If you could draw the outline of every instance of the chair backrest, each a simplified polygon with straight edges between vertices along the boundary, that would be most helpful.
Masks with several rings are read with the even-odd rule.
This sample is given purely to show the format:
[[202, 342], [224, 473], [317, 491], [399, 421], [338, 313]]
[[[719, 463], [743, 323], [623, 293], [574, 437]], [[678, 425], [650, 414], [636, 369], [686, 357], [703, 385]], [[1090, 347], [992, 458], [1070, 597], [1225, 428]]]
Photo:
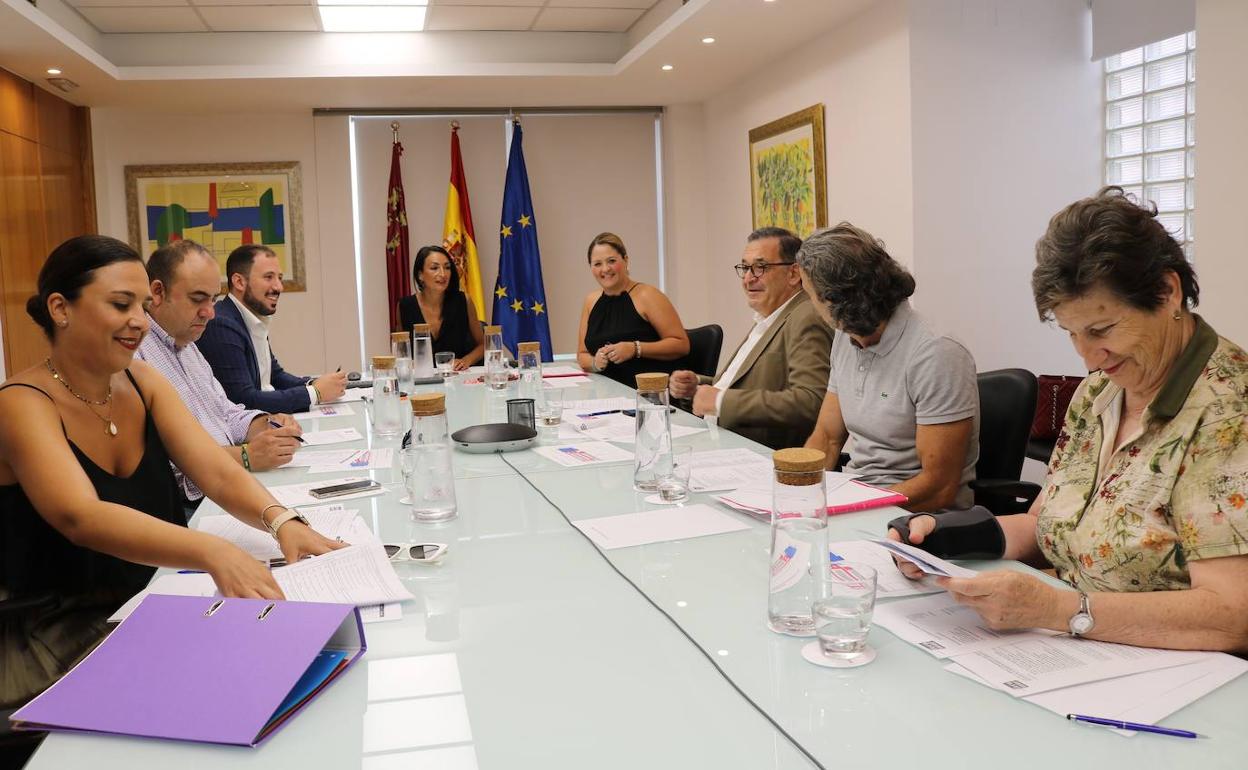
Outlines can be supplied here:
[[976, 476], [980, 479], [1017, 480], [1021, 475], [1037, 398], [1037, 379], [1029, 370], [1014, 368], [979, 373], [977, 377], [980, 405], [979, 459], [976, 466]]
[[686, 330], [690, 343], [690, 350], [685, 360], [686, 367], [700, 375], [714, 377], [717, 371], [723, 340], [723, 328], [716, 324], [709, 324], [699, 327]]

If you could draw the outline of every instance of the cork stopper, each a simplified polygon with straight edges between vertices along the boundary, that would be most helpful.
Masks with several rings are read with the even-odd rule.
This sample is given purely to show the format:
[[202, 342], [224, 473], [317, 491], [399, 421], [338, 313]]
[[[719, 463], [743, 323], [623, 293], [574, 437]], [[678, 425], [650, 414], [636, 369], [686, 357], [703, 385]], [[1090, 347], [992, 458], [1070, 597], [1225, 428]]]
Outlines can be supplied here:
[[484, 335], [502, 334], [502, 325], [487, 325], [484, 329]]
[[430, 393], [420, 393], [412, 395], [409, 399], [413, 416], [431, 416], [445, 413], [445, 394], [434, 392]]
[[418, 335], [422, 334], [431, 335], [431, 325], [426, 323], [414, 324], [412, 328], [413, 333]]
[[824, 478], [823, 472], [827, 455], [821, 450], [809, 448], [786, 448], [773, 452], [773, 463], [777, 479], [780, 483], [792, 486], [807, 486], [822, 483]]
[[520, 342], [518, 345], [518, 354], [522, 355], [526, 353], [532, 353], [540, 355], [540, 349], [541, 347], [540, 342]]
[[667, 389], [669, 376], [667, 373], [642, 373], [636, 375], [636, 389], [639, 391], [661, 391]]
[[391, 355], [377, 355], [372, 357], [372, 365], [374, 369], [394, 369], [396, 364], [396, 357]]
[[391, 335], [391, 342], [403, 342], [408, 341], [409, 337], [408, 333], [404, 332], [393, 332]]

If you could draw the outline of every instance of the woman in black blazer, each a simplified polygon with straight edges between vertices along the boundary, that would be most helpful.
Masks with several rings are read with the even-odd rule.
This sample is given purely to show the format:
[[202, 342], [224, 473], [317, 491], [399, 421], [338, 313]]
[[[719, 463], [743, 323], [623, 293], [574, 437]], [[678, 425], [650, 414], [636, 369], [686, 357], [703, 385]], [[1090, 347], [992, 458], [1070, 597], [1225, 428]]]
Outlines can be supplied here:
[[417, 253], [413, 267], [413, 277], [417, 286], [416, 294], [400, 299], [399, 310], [402, 327], [410, 333], [413, 325], [425, 323], [430, 325], [434, 352], [451, 352], [455, 353], [454, 370], [460, 371], [480, 362], [484, 353], [484, 334], [474, 306], [460, 290], [458, 273], [448, 252], [440, 246], [423, 246]]

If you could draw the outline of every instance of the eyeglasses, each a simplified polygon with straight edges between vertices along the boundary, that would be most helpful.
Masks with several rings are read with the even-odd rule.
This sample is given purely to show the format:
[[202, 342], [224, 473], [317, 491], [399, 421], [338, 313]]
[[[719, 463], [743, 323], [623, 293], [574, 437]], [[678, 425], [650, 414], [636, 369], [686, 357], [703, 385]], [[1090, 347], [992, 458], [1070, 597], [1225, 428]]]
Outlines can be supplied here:
[[789, 266], [796, 263], [792, 261], [772, 263], [763, 262], [751, 264], [738, 264], [733, 266], [734, 270], [739, 278], [744, 278], [747, 272], [751, 273], [754, 277], [762, 277], [767, 269], [782, 266]]
[[407, 543], [403, 544], [384, 544], [383, 548], [388, 558], [392, 561], [411, 561], [429, 563], [436, 562], [444, 556], [449, 547], [447, 544], [437, 543], [428, 543], [418, 544]]

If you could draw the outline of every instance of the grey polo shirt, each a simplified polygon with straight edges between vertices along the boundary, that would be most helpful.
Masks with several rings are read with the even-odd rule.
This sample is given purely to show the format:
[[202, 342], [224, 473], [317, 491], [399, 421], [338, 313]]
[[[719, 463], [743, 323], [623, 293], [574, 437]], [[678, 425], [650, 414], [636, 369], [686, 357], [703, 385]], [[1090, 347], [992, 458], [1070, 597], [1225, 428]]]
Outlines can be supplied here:
[[972, 439], [967, 449], [956, 507], [968, 508], [974, 503], [970, 486], [978, 456], [979, 406], [975, 364], [970, 352], [955, 340], [934, 330], [905, 300], [893, 312], [878, 343], [862, 350], [845, 334], [836, 334], [831, 348], [828, 390], [837, 394], [844, 423], [852, 438], [851, 460], [845, 471], [862, 474], [864, 482], [886, 487], [916, 476], [922, 470], [916, 447], [916, 426], [948, 423], [973, 418]]

